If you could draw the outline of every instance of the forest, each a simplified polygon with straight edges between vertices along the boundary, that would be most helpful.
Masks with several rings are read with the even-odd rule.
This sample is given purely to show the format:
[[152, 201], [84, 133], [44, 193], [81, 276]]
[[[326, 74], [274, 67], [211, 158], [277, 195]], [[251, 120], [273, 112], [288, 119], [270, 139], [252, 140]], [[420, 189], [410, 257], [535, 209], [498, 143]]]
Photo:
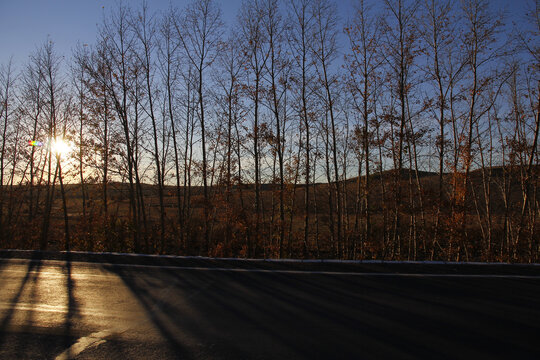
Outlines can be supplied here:
[[94, 44], [73, 44], [72, 54], [58, 54], [53, 39], [47, 38], [22, 64], [0, 63], [0, 248], [126, 252], [223, 257], [267, 258], [477, 261], [530, 263], [540, 261], [540, 172], [538, 148], [540, 100], [540, 1], [528, 2], [517, 26], [487, 0], [358, 0], [348, 19], [341, 19], [335, 0], [245, 0], [232, 24], [225, 24], [218, 0], [194, 0], [182, 8], [171, 7], [166, 11], [150, 11], [145, 2], [135, 7], [121, 1], [105, 11]]

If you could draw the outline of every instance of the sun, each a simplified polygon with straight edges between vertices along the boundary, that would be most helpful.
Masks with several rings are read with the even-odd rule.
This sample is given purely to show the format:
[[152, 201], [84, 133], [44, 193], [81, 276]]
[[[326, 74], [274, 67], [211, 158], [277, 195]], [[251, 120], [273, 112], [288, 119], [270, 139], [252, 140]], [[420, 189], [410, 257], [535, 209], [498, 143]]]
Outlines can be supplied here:
[[56, 138], [51, 141], [51, 151], [55, 154], [61, 156], [66, 156], [71, 152], [71, 148], [70, 144], [63, 139], [61, 138]]

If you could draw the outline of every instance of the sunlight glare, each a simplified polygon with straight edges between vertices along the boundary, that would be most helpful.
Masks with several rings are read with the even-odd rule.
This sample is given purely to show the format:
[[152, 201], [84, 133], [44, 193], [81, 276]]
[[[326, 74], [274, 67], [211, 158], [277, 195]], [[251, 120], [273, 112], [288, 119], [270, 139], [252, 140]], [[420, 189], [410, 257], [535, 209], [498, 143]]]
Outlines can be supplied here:
[[71, 150], [70, 146], [64, 139], [60, 138], [56, 138], [51, 141], [51, 151], [57, 155], [64, 156], [68, 155]]

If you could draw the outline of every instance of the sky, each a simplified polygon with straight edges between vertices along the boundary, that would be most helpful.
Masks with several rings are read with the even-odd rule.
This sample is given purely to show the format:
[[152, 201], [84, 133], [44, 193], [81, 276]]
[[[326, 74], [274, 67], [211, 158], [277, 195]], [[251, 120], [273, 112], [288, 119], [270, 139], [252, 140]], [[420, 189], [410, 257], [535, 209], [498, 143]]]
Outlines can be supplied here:
[[[69, 56], [79, 40], [81, 44], [95, 44], [97, 25], [102, 22], [104, 12], [108, 13], [117, 4], [116, 0], [0, 0], [0, 64], [6, 64], [12, 55], [15, 67], [25, 62], [33, 51], [46, 41], [48, 35], [53, 42], [59, 54]], [[241, 0], [218, 0], [221, 6], [224, 19], [228, 23], [235, 19]], [[148, 0], [150, 10], [167, 11], [171, 2], [175, 7], [182, 8], [190, 1], [186, 0]], [[124, 1], [131, 6], [136, 7], [142, 3], [138, 1]]]
[[[94, 44], [96, 37], [97, 24], [101, 23], [104, 12], [108, 12], [116, 4], [116, 0], [0, 0], [0, 64], [7, 64], [11, 56], [16, 69], [26, 62], [30, 54], [47, 40], [47, 35], [54, 42], [55, 48], [59, 54], [69, 57], [79, 40], [82, 44]], [[509, 24], [512, 20], [520, 24], [519, 20], [524, 12], [525, 6], [532, 0], [490, 0], [494, 7], [507, 10], [510, 16]], [[221, 5], [224, 21], [229, 25], [234, 22], [242, 0], [217, 0]], [[183, 8], [190, 0], [149, 0], [148, 4], [152, 10], [166, 11], [171, 3], [178, 8]], [[352, 12], [354, 0], [336, 0], [343, 25], [345, 25], [345, 20]], [[142, 2], [138, 0], [126, 0], [132, 7], [136, 7]]]

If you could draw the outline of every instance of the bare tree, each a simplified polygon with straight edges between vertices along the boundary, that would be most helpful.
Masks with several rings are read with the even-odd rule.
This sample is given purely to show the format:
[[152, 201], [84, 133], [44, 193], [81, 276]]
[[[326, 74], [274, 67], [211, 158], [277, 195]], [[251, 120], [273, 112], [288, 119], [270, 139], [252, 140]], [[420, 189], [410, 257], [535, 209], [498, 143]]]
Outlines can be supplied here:
[[84, 176], [85, 172], [85, 154], [87, 154], [86, 137], [86, 129], [85, 125], [88, 121], [88, 117], [85, 111], [87, 107], [86, 90], [86, 84], [88, 81], [86, 71], [84, 65], [84, 59], [88, 58], [88, 54], [86, 52], [84, 47], [79, 46], [75, 51], [74, 56], [76, 60], [71, 67], [71, 76], [74, 89], [76, 93], [78, 122], [78, 154], [77, 154], [79, 165], [79, 176], [81, 189], [82, 205], [83, 218], [87, 219], [87, 209], [88, 191], [86, 185], [86, 181]]
[[91, 136], [91, 142], [85, 147], [95, 149], [99, 153], [99, 157], [88, 156], [88, 162], [90, 167], [95, 169], [98, 174], [93, 175], [96, 182], [101, 179], [101, 197], [102, 203], [100, 211], [103, 211], [107, 220], [109, 216], [109, 206], [108, 193], [112, 154], [118, 154], [117, 148], [119, 143], [110, 141], [113, 138], [117, 138], [116, 133], [112, 127], [113, 113], [112, 101], [109, 95], [108, 87], [109, 76], [108, 69], [109, 71], [106, 46], [104, 42], [100, 42], [93, 50], [84, 51], [76, 51], [75, 58], [76, 65], [81, 73], [86, 75], [82, 78], [83, 84], [82, 92], [85, 99], [84, 104], [86, 111], [85, 119]]
[[205, 102], [203, 94], [204, 94], [205, 71], [214, 61], [217, 55], [221, 39], [221, 33], [223, 25], [221, 18], [221, 12], [213, 0], [194, 0], [185, 10], [180, 23], [176, 23], [177, 34], [182, 44], [185, 55], [197, 74], [198, 112], [201, 130], [202, 162], [202, 171], [204, 198], [204, 223], [205, 251], [208, 252], [210, 244], [209, 222], [209, 199], [207, 154], [206, 141]]
[[[12, 66], [12, 60], [11, 58], [7, 65], [2, 65], [0, 68], [0, 115], [2, 136], [0, 154], [0, 241], [4, 241], [5, 229], [6, 224], [4, 222], [4, 205], [5, 197], [4, 174], [6, 165], [5, 160], [7, 157], [7, 151], [9, 146], [8, 141], [11, 134], [10, 128], [12, 123], [12, 117], [15, 107], [13, 95], [15, 78]], [[12, 165], [14, 168], [15, 164]]]
[[[488, 2], [483, 0], [468, 0], [463, 2], [462, 10], [466, 20], [466, 30], [463, 44], [467, 53], [467, 60], [468, 76], [470, 83], [467, 97], [468, 109], [466, 116], [466, 136], [463, 154], [463, 167], [465, 171], [463, 183], [463, 196], [460, 203], [466, 207], [469, 201], [470, 173], [474, 158], [473, 146], [476, 126], [481, 117], [486, 113], [489, 107], [480, 107], [480, 96], [486, 89], [492, 79], [492, 74], [483, 71], [497, 55], [498, 49], [493, 47], [497, 33], [502, 25], [501, 19], [489, 11]], [[460, 250], [464, 252], [466, 260], [469, 256], [466, 244], [461, 243], [457, 256], [459, 261]], [[461, 225], [462, 232], [466, 234], [467, 218], [465, 214]]]
[[385, 42], [385, 50], [387, 54], [387, 63], [390, 69], [390, 76], [392, 80], [392, 90], [398, 102], [397, 116], [397, 143], [394, 142], [395, 179], [394, 183], [395, 201], [393, 238], [394, 254], [401, 258], [401, 236], [402, 226], [401, 221], [402, 193], [401, 178], [403, 174], [404, 166], [403, 156], [406, 143], [406, 136], [408, 116], [407, 107], [408, 95], [411, 88], [411, 84], [409, 76], [415, 53], [416, 32], [414, 28], [418, 4], [414, 2], [408, 2], [404, 0], [385, 0], [386, 9], [390, 14], [386, 21]]
[[[531, 199], [531, 195], [537, 192], [538, 186], [537, 182], [532, 181], [538, 173], [538, 171], [534, 164], [538, 164], [538, 141], [540, 130], [540, 82], [539, 78], [540, 66], [540, 47], [538, 44], [538, 39], [540, 31], [540, 2], [537, 0], [530, 7], [526, 14], [526, 19], [529, 26], [529, 30], [519, 34], [520, 43], [522, 50], [531, 61], [530, 65], [526, 70], [527, 97], [529, 100], [530, 113], [534, 119], [533, 125], [530, 129], [532, 136], [532, 143], [526, 155], [526, 171], [522, 179], [522, 194], [523, 202], [517, 232], [516, 244], [518, 244], [522, 235], [527, 208], [529, 208], [530, 217], [529, 226], [529, 239], [528, 243], [529, 255], [529, 261], [533, 261], [538, 258], [534, 248], [540, 246], [537, 240], [535, 245], [533, 239], [535, 231], [535, 224], [538, 214], [538, 203]], [[534, 192], [530, 188], [533, 184]], [[525, 140], [526, 143], [530, 142]], [[531, 206], [528, 205], [532, 202]]]
[[[350, 52], [347, 56], [348, 80], [348, 87], [352, 93], [354, 109], [360, 113], [362, 124], [356, 129], [357, 135], [360, 140], [364, 162], [364, 181], [362, 190], [363, 214], [365, 221], [360, 247], [360, 258], [364, 258], [364, 242], [370, 242], [371, 238], [370, 169], [371, 156], [370, 141], [373, 133], [370, 129], [376, 101], [374, 97], [376, 93], [374, 87], [378, 73], [383, 61], [379, 49], [379, 39], [381, 35], [380, 19], [373, 15], [371, 9], [361, 0], [357, 6], [355, 16], [350, 24], [345, 29], [350, 45]], [[360, 180], [363, 166], [359, 160], [358, 169], [358, 185], [360, 188]], [[358, 217], [356, 217], [354, 228], [358, 228]]]
[[[342, 256], [343, 252], [342, 235], [342, 200], [340, 190], [340, 182], [338, 158], [338, 137], [336, 99], [335, 93], [337, 90], [337, 81], [338, 77], [332, 73], [331, 65], [338, 55], [338, 45], [337, 41], [338, 31], [338, 21], [336, 4], [330, 0], [317, 0], [313, 2], [311, 10], [314, 18], [314, 27], [313, 32], [314, 40], [312, 49], [312, 53], [315, 60], [315, 66], [321, 88], [321, 98], [324, 102], [325, 118], [330, 121], [325, 130], [328, 131], [329, 137], [327, 143], [327, 147], [331, 154], [331, 160], [327, 159], [332, 165], [332, 170], [327, 169], [328, 174], [333, 170], [333, 183], [336, 202], [335, 208], [337, 221], [335, 238], [337, 247], [336, 250], [338, 256]], [[330, 204], [331, 210], [331, 218], [334, 210]], [[328, 181], [330, 185], [330, 177]]]
[[178, 218], [178, 225], [183, 224], [183, 218], [181, 194], [181, 179], [180, 164], [179, 147], [177, 135], [179, 128], [177, 125], [177, 119], [175, 106], [176, 102], [177, 91], [176, 91], [180, 77], [179, 72], [181, 68], [179, 60], [178, 51], [181, 45], [175, 34], [173, 9], [169, 14], [164, 15], [159, 27], [160, 36], [162, 41], [158, 43], [158, 54], [159, 66], [165, 91], [167, 114], [169, 118], [174, 152], [174, 164], [176, 184], [176, 191]]
[[157, 90], [153, 83], [155, 74], [153, 57], [157, 43], [156, 29], [157, 25], [154, 15], [149, 14], [147, 4], [143, 3], [141, 11], [132, 18], [131, 24], [140, 49], [139, 51], [135, 51], [137, 64], [142, 64], [142, 69], [145, 86], [145, 97], [148, 104], [143, 109], [150, 118], [152, 124], [153, 146], [154, 144], [153, 155], [155, 166], [155, 173], [158, 186], [158, 193], [160, 208], [160, 252], [163, 253], [165, 246], [165, 218], [164, 195], [164, 176], [162, 166], [160, 159], [160, 151], [157, 121], [154, 106], [154, 97]]
[[[22, 114], [28, 122], [28, 133], [31, 134], [31, 140], [39, 141], [40, 137], [41, 124], [40, 122], [43, 104], [42, 95], [43, 97], [43, 80], [33, 62], [26, 64], [21, 77], [21, 105], [20, 110]], [[38, 187], [35, 201], [34, 198], [34, 190], [36, 179], [39, 186], [40, 180], [38, 176], [41, 169], [41, 177], [43, 176], [43, 172], [39, 165], [43, 163], [42, 158], [42, 152], [38, 152], [39, 147], [31, 146], [28, 154], [29, 160], [29, 189], [28, 212], [28, 218], [31, 223], [39, 207], [40, 191], [40, 187]]]
[[[246, 79], [247, 83], [245, 87], [249, 97], [253, 104], [253, 146], [255, 189], [255, 239], [256, 244], [260, 234], [261, 213], [260, 168], [260, 118], [261, 84], [265, 68], [269, 55], [269, 48], [265, 37], [263, 25], [264, 11], [261, 1], [255, 1], [251, 2], [244, 2], [237, 21], [241, 23], [240, 37], [241, 36], [244, 46], [243, 50], [247, 58], [247, 66], [249, 71], [246, 75]], [[248, 253], [253, 250], [253, 244], [248, 243]], [[280, 257], [282, 254], [282, 249], [280, 249]], [[248, 237], [248, 242], [252, 241]]]
[[300, 122], [300, 131], [303, 130], [305, 139], [303, 142], [305, 147], [304, 164], [305, 177], [304, 204], [304, 252], [307, 253], [307, 244], [309, 244], [310, 226], [310, 184], [312, 175], [312, 132], [313, 112], [309, 110], [310, 106], [310, 84], [313, 80], [312, 69], [312, 56], [311, 51], [313, 39], [313, 27], [314, 23], [313, 14], [310, 10], [310, 2], [307, 0], [290, 1], [289, 8], [291, 9], [289, 22], [290, 26], [287, 35], [293, 56], [294, 61], [293, 74], [293, 82], [298, 93], [295, 101], [298, 105], [295, 109], [298, 115]]
[[[53, 171], [53, 150], [51, 146], [58, 136], [59, 117], [61, 105], [60, 106], [62, 91], [62, 81], [60, 73], [60, 65], [61, 59], [54, 49], [53, 41], [48, 39], [36, 52], [31, 58], [32, 65], [42, 79], [43, 83], [44, 97], [44, 102], [43, 109], [46, 120], [47, 143], [47, 175], [45, 207], [41, 232], [40, 249], [44, 250], [47, 248], [52, 205], [53, 206], [55, 185], [61, 166], [60, 159], [56, 157], [56, 164]], [[66, 245], [68, 245], [68, 234], [66, 230]], [[62, 191], [62, 197], [64, 200], [65, 195]]]
[[[225, 194], [224, 198], [225, 202], [225, 216], [226, 222], [225, 243], [228, 247], [233, 236], [234, 221], [241, 221], [245, 215], [245, 210], [243, 206], [243, 199], [241, 198], [242, 206], [237, 214], [235, 210], [234, 201], [233, 185], [238, 185], [242, 183], [241, 176], [236, 174], [241, 168], [241, 157], [234, 156], [240, 144], [239, 134], [237, 130], [240, 120], [244, 114], [245, 110], [241, 102], [241, 80], [242, 72], [246, 60], [237, 32], [232, 31], [228, 39], [224, 44], [223, 49], [218, 59], [218, 65], [215, 76], [221, 91], [217, 95], [222, 115], [226, 122], [224, 132], [224, 170]], [[241, 187], [237, 186], [236, 188], [242, 197]]]
[[130, 68], [130, 62], [133, 55], [134, 40], [129, 25], [129, 9], [121, 3], [117, 10], [104, 20], [99, 34], [100, 40], [103, 44], [104, 62], [98, 63], [106, 68], [104, 78], [94, 71], [91, 75], [97, 80], [101, 80], [117, 116], [120, 121], [124, 137], [125, 153], [125, 160], [127, 164], [127, 176], [129, 185], [130, 212], [134, 230], [132, 234], [134, 250], [137, 252], [141, 250], [140, 241], [140, 224], [138, 215], [143, 207], [138, 205], [137, 198], [137, 190], [140, 186], [140, 182], [134, 146], [135, 144], [131, 134], [132, 128], [129, 110], [130, 104], [130, 93], [134, 84], [134, 69]]
[[430, 0], [426, 0], [424, 4], [424, 13], [422, 25], [422, 34], [426, 47], [425, 51], [429, 61], [426, 71], [427, 76], [433, 84], [437, 95], [434, 100], [428, 98], [428, 102], [434, 101], [433, 114], [438, 121], [439, 131], [436, 141], [439, 158], [439, 170], [438, 199], [437, 216], [435, 222], [435, 232], [433, 236], [431, 248], [431, 259], [435, 257], [439, 238], [442, 234], [441, 218], [444, 205], [444, 178], [445, 160], [448, 140], [446, 138], [446, 125], [450, 117], [447, 112], [450, 101], [449, 97], [453, 85], [464, 69], [465, 61], [460, 61], [452, 72], [453, 66], [449, 62], [459, 54], [457, 39], [454, 35], [458, 30], [458, 22], [455, 18], [453, 3], [451, 1], [437, 2]]
[[[266, 64], [266, 73], [268, 78], [269, 92], [269, 107], [274, 118], [275, 130], [273, 132], [272, 141], [273, 149], [278, 158], [279, 178], [279, 220], [278, 224], [279, 234], [279, 248], [282, 249], [285, 236], [285, 170], [284, 165], [285, 131], [287, 115], [287, 110], [284, 105], [288, 84], [289, 61], [284, 45], [285, 26], [278, 8], [278, 4], [277, 0], [267, 0], [263, 5], [264, 14], [263, 23], [268, 43], [269, 55]], [[304, 246], [304, 252], [307, 253], [307, 244], [305, 241]]]

